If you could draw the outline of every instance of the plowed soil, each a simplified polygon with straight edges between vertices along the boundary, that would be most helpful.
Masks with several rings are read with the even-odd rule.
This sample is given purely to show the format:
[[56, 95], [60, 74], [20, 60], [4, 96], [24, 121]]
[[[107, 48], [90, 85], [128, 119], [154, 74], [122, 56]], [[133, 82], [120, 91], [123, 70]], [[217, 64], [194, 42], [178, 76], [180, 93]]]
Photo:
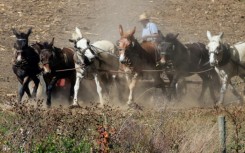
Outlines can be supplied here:
[[[15, 39], [10, 28], [16, 28], [17, 30], [26, 31], [29, 27], [33, 27], [33, 32], [29, 39], [30, 42], [43, 41], [50, 41], [55, 36], [55, 45], [59, 47], [74, 47], [68, 41], [76, 26], [80, 28], [83, 34], [92, 41], [103, 39], [111, 40], [113, 43], [119, 38], [118, 25], [122, 24], [125, 30], [131, 30], [135, 25], [137, 29], [136, 37], [140, 39], [141, 27], [138, 21], [138, 17], [142, 12], [146, 12], [151, 16], [151, 20], [158, 24], [159, 29], [165, 34], [171, 32], [180, 34], [179, 38], [183, 43], [188, 42], [202, 42], [207, 43], [206, 31], [209, 30], [216, 35], [220, 32], [224, 32], [224, 41], [232, 44], [239, 41], [245, 41], [245, 0], [153, 0], [66, 0], [1, 0], [0, 3], [0, 77], [0, 94], [2, 98], [8, 95], [17, 94], [17, 80], [11, 69], [11, 60], [13, 52], [13, 44]], [[190, 86], [190, 91], [194, 91], [201, 86]]]

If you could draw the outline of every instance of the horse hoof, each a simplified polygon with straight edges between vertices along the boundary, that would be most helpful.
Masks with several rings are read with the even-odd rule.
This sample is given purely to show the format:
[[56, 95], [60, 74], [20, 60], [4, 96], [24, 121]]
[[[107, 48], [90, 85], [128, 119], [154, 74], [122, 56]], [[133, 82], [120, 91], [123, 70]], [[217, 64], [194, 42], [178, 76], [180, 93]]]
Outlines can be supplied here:
[[47, 108], [51, 108], [51, 102], [46, 102]]
[[71, 105], [70, 104], [69, 109], [81, 108], [82, 107], [78, 104], [74, 104], [76, 105]]
[[98, 104], [98, 108], [104, 108], [104, 105], [102, 104]]
[[143, 107], [139, 105], [136, 103], [131, 103], [127, 105], [129, 106], [127, 107], [135, 109], [136, 110], [143, 110]]
[[236, 103], [240, 106], [243, 106], [244, 105], [244, 101], [242, 100], [240, 100]]
[[134, 103], [133, 100], [128, 100], [127, 103], [127, 105], [130, 105]]
[[222, 102], [218, 102], [216, 105], [216, 107], [223, 107], [224, 106]]

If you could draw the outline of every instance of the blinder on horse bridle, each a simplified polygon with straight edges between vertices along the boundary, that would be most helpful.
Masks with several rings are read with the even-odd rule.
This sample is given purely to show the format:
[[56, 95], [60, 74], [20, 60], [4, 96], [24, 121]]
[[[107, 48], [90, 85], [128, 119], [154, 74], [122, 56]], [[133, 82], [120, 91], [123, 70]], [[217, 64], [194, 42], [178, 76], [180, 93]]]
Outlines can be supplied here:
[[[209, 54], [214, 53], [216, 55], [220, 55], [218, 54], [222, 53], [223, 49], [224, 48], [222, 44], [219, 43], [219, 46], [213, 51], [209, 51]], [[205, 47], [208, 49], [208, 46]]]
[[175, 48], [175, 45], [173, 43], [164, 41], [164, 42], [161, 43], [161, 46], [163, 50], [166, 50], [164, 51], [168, 54], [171, 54], [173, 50], [174, 52]]
[[83, 49], [82, 49], [79, 47], [77, 47], [77, 43], [80, 39], [81, 40], [86, 38], [81, 37], [83, 38], [79, 38], [76, 40], [72, 42], [74, 42], [74, 46], [77, 56], [80, 56], [81, 57], [83, 61], [81, 61], [77, 62], [79, 61], [75, 62], [82, 67], [80, 68], [85, 68], [87, 66], [92, 64], [94, 60], [89, 61], [87, 57], [85, 55], [86, 50], [89, 49], [93, 55], [97, 56], [93, 49], [92, 48], [90, 44], [90, 40], [88, 39], [86, 39], [87, 41], [87, 47]]
[[[41, 53], [42, 52], [43, 54], [44, 51], [50, 53], [51, 53], [53, 58], [56, 58], [55, 48], [53, 46], [50, 48], [42, 49]], [[49, 58], [45, 60], [45, 61], [44, 63], [43, 58], [40, 59], [43, 65], [50, 64], [50, 55]], [[46, 52], [46, 54], [47, 54], [47, 53]], [[47, 57], [46, 56], [46, 58], [47, 58]], [[51, 59], [51, 61], [52, 61], [52, 60]]]
[[77, 42], [83, 39], [84, 39], [86, 38], [80, 37], [82, 38], [78, 38], [77, 40], [71, 42], [74, 42], [74, 47], [76, 52], [80, 52], [83, 56], [84, 55], [86, 50], [89, 49], [90, 49], [93, 54], [95, 54], [94, 51], [91, 50], [90, 40], [88, 39], [86, 39], [87, 41], [87, 45], [89, 46], [81, 50], [81, 48], [79, 47], [77, 47]]
[[209, 56], [212, 53], [216, 55], [218, 64], [218, 66], [222, 66], [227, 64], [230, 60], [231, 55], [230, 52], [230, 46], [227, 44], [223, 44], [219, 43], [219, 46], [213, 51], [209, 51]]

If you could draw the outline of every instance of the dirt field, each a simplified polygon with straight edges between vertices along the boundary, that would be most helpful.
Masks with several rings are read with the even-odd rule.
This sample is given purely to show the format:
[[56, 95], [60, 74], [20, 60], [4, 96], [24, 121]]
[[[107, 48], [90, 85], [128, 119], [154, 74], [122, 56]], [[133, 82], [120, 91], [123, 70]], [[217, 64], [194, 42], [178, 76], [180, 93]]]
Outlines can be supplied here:
[[[114, 42], [119, 38], [118, 25], [122, 24], [125, 30], [129, 30], [136, 26], [137, 28], [136, 37], [139, 38], [142, 26], [138, 23], [138, 17], [142, 12], [146, 11], [157, 24], [164, 34], [171, 32], [176, 33], [180, 33], [179, 38], [182, 42], [202, 42], [207, 43], [206, 33], [207, 29], [216, 34], [220, 32], [224, 32], [224, 41], [232, 44], [239, 41], [245, 41], [245, 2], [241, 0], [168, 0], [125, 0], [121, 1], [117, 0], [31, 0], [1, 0], [0, 5], [0, 69], [0, 93], [2, 98], [9, 94], [16, 94], [17, 86], [17, 81], [11, 69], [11, 61], [13, 49], [13, 43], [15, 39], [10, 28], [15, 28], [19, 30], [27, 31], [28, 27], [33, 27], [33, 32], [30, 38], [30, 42], [41, 41], [49, 41], [55, 36], [55, 45], [59, 47], [73, 47], [68, 41], [76, 26], [82, 29], [83, 34], [92, 41], [103, 39], [110, 40]], [[200, 86], [190, 86], [190, 92], [195, 91]], [[188, 95], [196, 96], [196, 93]]]

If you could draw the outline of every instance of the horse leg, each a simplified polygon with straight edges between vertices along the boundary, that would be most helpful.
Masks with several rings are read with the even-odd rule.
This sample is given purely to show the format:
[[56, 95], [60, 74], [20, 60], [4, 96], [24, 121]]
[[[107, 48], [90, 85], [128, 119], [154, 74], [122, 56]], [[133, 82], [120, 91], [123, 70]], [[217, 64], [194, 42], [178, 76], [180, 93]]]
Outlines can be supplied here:
[[24, 77], [23, 86], [24, 90], [28, 96], [30, 99], [31, 97], [31, 93], [29, 88], [29, 84], [31, 80], [31, 78], [29, 77], [25, 78]]
[[205, 92], [207, 89], [209, 85], [209, 78], [206, 76], [200, 74], [199, 76], [201, 77], [202, 81], [202, 87], [201, 92], [199, 96], [198, 101], [204, 101], [203, 97], [204, 97]]
[[76, 73], [74, 73], [70, 78], [70, 82], [71, 84], [70, 89], [69, 102], [70, 104], [73, 98], [74, 100], [74, 88], [76, 81]]
[[31, 96], [30, 91], [28, 87], [28, 85], [30, 81], [30, 79], [28, 75], [27, 77], [26, 77], [22, 80], [23, 79], [18, 79], [20, 83], [20, 87], [18, 89], [18, 94], [19, 92], [18, 97], [18, 102], [21, 102], [23, 96], [26, 91], [26, 93], [30, 99]]
[[165, 83], [161, 77], [160, 75], [162, 75], [160, 73], [156, 73], [154, 79], [155, 77], [155, 81], [154, 82], [156, 87], [162, 88], [161, 89], [163, 94], [167, 93], [166, 92]]
[[72, 106], [79, 106], [78, 101], [78, 97], [77, 99], [79, 89], [80, 87], [80, 82], [83, 77], [81, 74], [82, 73], [76, 73], [76, 79], [74, 87], [74, 95], [73, 102]]
[[133, 94], [134, 90], [137, 80], [137, 78], [138, 74], [135, 74], [131, 80], [130, 82], [128, 77], [129, 92], [129, 95], [127, 104], [130, 105], [133, 101]]
[[214, 83], [213, 85], [211, 81], [208, 82], [209, 87], [210, 95], [212, 99], [214, 102], [215, 104], [216, 102], [216, 98], [215, 94]]
[[18, 86], [18, 102], [20, 103], [24, 94], [23, 83], [22, 81], [21, 81]]
[[34, 80], [34, 87], [32, 93], [32, 97], [36, 97], [37, 91], [39, 84], [40, 80], [36, 77], [38, 76], [34, 76], [35, 77], [32, 77], [33, 82]]
[[231, 83], [230, 81], [229, 86], [230, 84], [230, 88], [232, 92], [238, 99], [240, 104], [243, 104], [243, 98], [237, 91]]
[[100, 105], [98, 106], [103, 107], [104, 103], [104, 101], [102, 91], [101, 80], [99, 78], [97, 73], [94, 74], [94, 79], [96, 84], [97, 92], [99, 96], [100, 104]]
[[218, 103], [218, 105], [222, 105], [224, 101], [224, 97], [227, 89], [228, 81], [226, 78], [222, 78], [222, 84], [220, 92], [220, 97]]
[[177, 98], [176, 87], [176, 85], [179, 79], [178, 75], [174, 75], [172, 81], [170, 83], [170, 93], [169, 94], [171, 95], [167, 96], [171, 99], [173, 95], [176, 99]]
[[47, 99], [46, 103], [49, 108], [51, 105], [51, 93], [54, 85], [57, 83], [58, 79], [55, 77], [53, 77], [51, 81], [48, 85], [47, 88]]
[[186, 95], [187, 87], [186, 83], [185, 78], [182, 78], [177, 81], [179, 82], [177, 82], [175, 87], [176, 93], [177, 98], [179, 99], [185, 95]]
[[124, 98], [122, 91], [126, 91], [126, 88], [124, 80], [126, 78], [121, 77], [117, 75], [116, 76], [114, 80], [113, 78], [114, 82], [114, 83], [116, 87], [117, 92], [116, 90], [118, 96], [118, 100], [123, 100]]
[[219, 91], [221, 85], [220, 82], [220, 77], [219, 77], [217, 72], [215, 71], [211, 71], [210, 73], [209, 71], [208, 77], [208, 81], [210, 82], [208, 82], [210, 94], [211, 97], [214, 102], [215, 105], [217, 101], [216, 97], [217, 93], [217, 91]]

